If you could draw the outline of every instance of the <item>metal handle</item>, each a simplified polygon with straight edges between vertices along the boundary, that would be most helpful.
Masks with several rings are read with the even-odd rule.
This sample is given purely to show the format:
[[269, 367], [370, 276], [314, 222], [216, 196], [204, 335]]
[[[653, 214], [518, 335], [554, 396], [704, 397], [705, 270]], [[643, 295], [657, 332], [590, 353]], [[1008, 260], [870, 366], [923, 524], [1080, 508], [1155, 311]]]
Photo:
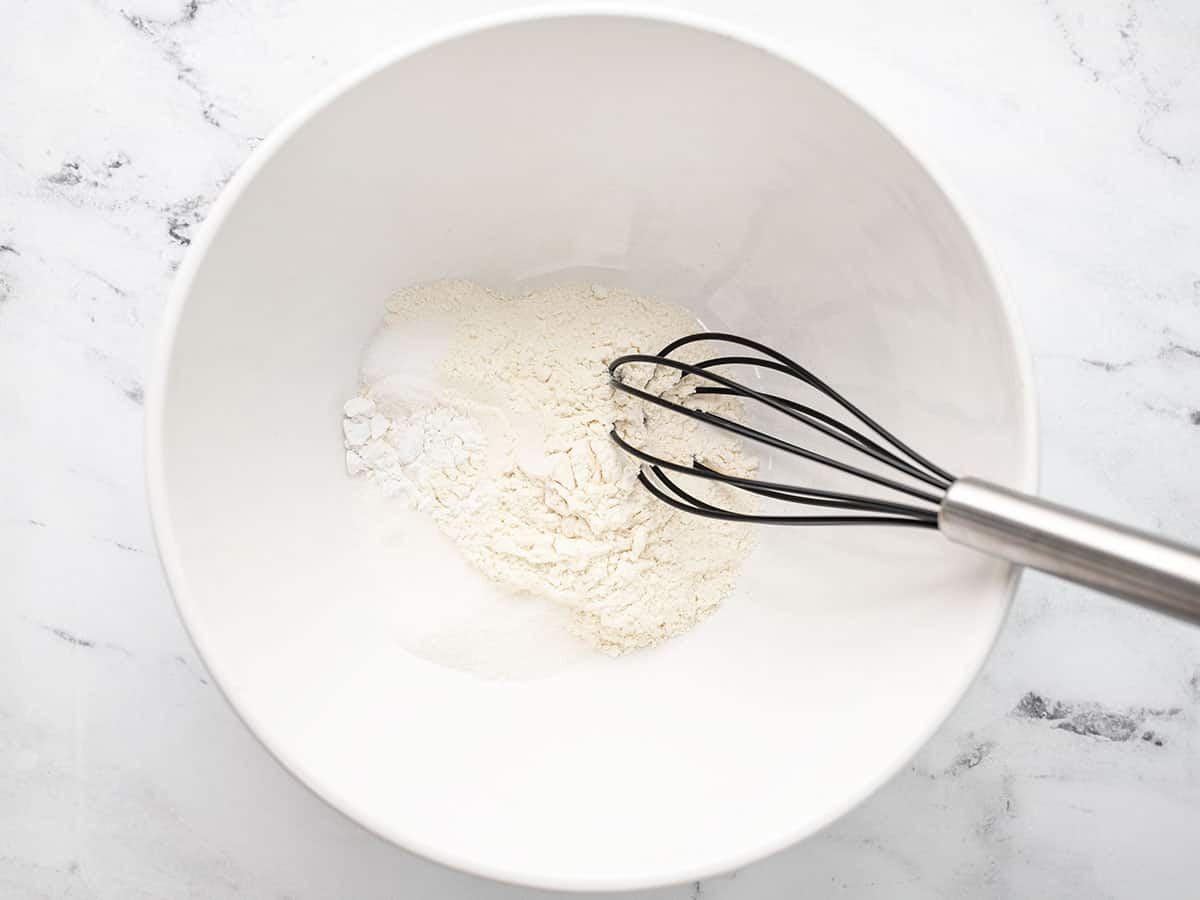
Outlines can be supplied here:
[[939, 529], [950, 540], [1016, 563], [1026, 565], [1200, 624], [1200, 550], [1142, 532], [977, 479], [963, 478], [952, 483], [939, 510]]

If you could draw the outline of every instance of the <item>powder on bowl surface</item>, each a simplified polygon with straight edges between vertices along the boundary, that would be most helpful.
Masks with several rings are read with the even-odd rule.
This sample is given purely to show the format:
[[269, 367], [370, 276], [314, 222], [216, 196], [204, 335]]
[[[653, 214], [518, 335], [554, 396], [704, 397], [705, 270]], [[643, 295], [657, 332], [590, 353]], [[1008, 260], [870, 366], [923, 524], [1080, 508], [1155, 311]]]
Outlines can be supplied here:
[[[734, 437], [611, 388], [608, 361], [625, 353], [654, 352], [677, 337], [698, 330], [696, 320], [680, 306], [598, 286], [560, 286], [511, 297], [458, 279], [403, 288], [388, 301], [384, 326], [364, 358], [361, 393], [345, 403], [343, 429], [348, 474], [369, 481], [385, 495], [428, 514], [470, 563], [506, 590], [562, 604], [570, 609], [572, 628], [583, 640], [613, 655], [654, 644], [691, 628], [729, 596], [752, 541], [749, 527], [678, 512], [650, 495], [637, 481], [639, 465], [613, 445], [608, 432], [613, 426], [656, 455], [686, 463], [694, 458], [732, 474], [752, 474], [754, 467]], [[643, 366], [631, 373], [658, 394], [690, 395], [676, 371]], [[707, 501], [746, 512], [754, 506], [746, 495], [720, 484], [701, 482], [693, 491]], [[736, 417], [738, 400], [717, 396], [691, 397], [689, 404]], [[430, 361], [424, 374], [413, 359]]]

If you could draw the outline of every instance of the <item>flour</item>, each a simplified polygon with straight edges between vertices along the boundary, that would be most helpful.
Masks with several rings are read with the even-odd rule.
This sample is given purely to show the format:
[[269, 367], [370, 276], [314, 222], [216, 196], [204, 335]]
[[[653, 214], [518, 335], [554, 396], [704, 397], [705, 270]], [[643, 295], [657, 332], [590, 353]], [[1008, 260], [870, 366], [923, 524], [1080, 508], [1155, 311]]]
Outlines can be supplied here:
[[[678, 512], [650, 495], [637, 481], [638, 464], [613, 446], [608, 433], [614, 424], [634, 442], [663, 457], [686, 463], [694, 458], [734, 474], [750, 474], [754, 468], [732, 436], [611, 389], [606, 364], [623, 353], [654, 352], [673, 339], [697, 329], [696, 321], [681, 307], [598, 286], [560, 287], [509, 297], [464, 281], [443, 281], [404, 289], [392, 297], [361, 394], [345, 403], [343, 426], [347, 472], [428, 515], [476, 568], [510, 591], [563, 604], [571, 611], [572, 630], [588, 642], [612, 655], [647, 646], [686, 630], [711, 613], [730, 592], [751, 543], [748, 527]], [[431, 328], [447, 337], [434, 373], [416, 373], [409, 361], [417, 350], [403, 335], [428, 335]], [[630, 375], [656, 394], [690, 395], [675, 371], [644, 366]], [[712, 503], [748, 511], [747, 497], [723, 485], [689, 480], [688, 488]], [[737, 400], [707, 395], [687, 402], [736, 416]]]

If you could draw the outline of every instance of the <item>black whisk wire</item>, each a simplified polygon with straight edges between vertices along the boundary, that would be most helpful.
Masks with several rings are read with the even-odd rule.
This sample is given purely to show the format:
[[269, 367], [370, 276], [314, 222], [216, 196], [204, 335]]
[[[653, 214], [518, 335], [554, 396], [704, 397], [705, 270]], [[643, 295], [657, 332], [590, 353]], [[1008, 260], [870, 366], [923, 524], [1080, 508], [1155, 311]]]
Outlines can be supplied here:
[[654, 496], [676, 509], [709, 518], [758, 524], [771, 524], [805, 526], [825, 526], [875, 524], [882, 524], [932, 528], [937, 529], [936, 516], [929, 518], [873, 516], [869, 518], [858, 516], [794, 516], [745, 514], [723, 509], [707, 504], [685, 491], [672, 481], [657, 467], [652, 466], [655, 475], [682, 499], [667, 495], [642, 472], [638, 477], [641, 484]]
[[[813, 408], [787, 398], [772, 394], [763, 394], [792, 411], [796, 419], [810, 425], [843, 444], [889, 465], [920, 481], [942, 490], [949, 484], [936, 473], [930, 474], [848, 425]], [[798, 377], [791, 369], [772, 360], [763, 360], [752, 357], [722, 357], [697, 364], [697, 368], [708, 369], [724, 365], [754, 365]], [[698, 386], [694, 390], [695, 395], [714, 395], [747, 396], [742, 389], [723, 387]]]
[[[638, 479], [655, 497], [676, 508], [706, 517], [732, 521], [796, 525], [898, 525], [937, 528], [937, 505], [954, 477], [914, 451], [817, 377], [781, 353], [752, 340], [725, 333], [705, 333], [686, 336], [668, 345], [658, 354], [630, 354], [617, 358], [608, 366], [614, 387], [645, 401], [932, 505], [928, 508], [877, 498], [743, 477], [722, 473], [694, 459], [689, 465], [662, 459], [628, 443], [614, 427], [610, 436], [621, 449], [648, 464], [652, 479], [644, 468]], [[805, 425], [848, 448], [921, 482], [938, 493], [909, 485], [828, 456], [706, 410], [689, 407], [624, 382], [619, 369], [635, 362], [667, 367], [710, 384], [695, 387], [692, 395], [726, 395], [751, 399]], [[689, 493], [666, 475], [666, 470], [726, 484], [757, 495], [788, 502], [861, 513], [857, 515], [751, 515], [717, 507]], [[856, 428], [807, 405], [773, 394], [757, 391], [712, 369], [744, 365], [757, 366], [791, 376], [826, 396], [874, 434], [878, 441]], [[699, 341], [727, 342], [753, 349], [767, 357], [721, 356], [691, 364], [667, 356], [676, 349]]]
[[[828, 384], [808, 370], [780, 352], [759, 342], [734, 334], [718, 332], [706, 332], [685, 336], [667, 345], [658, 355], [665, 358], [677, 349], [688, 344], [706, 341], [730, 343], [756, 350], [787, 368], [789, 372], [824, 395], [853, 416], [902, 453], [945, 481], [947, 486], [955, 480], [954, 476], [915, 451], [858, 408]], [[610, 364], [610, 375], [614, 369]]]
[[614, 428], [609, 435], [621, 449], [648, 464], [658, 475], [663, 469], [707, 480], [724, 483], [752, 493], [801, 504], [871, 512], [887, 512], [918, 517], [931, 516], [936, 517], [936, 513], [927, 509], [906, 504], [821, 489], [771, 482], [723, 473], [695, 461], [688, 465], [660, 458], [630, 444]]

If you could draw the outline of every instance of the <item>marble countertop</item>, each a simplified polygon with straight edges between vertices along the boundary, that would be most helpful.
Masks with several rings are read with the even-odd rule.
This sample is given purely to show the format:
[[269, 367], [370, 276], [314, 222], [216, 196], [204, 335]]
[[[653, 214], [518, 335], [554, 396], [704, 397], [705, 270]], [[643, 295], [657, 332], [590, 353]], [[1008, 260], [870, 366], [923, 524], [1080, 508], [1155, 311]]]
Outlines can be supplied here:
[[[389, 46], [504, 5], [488, 0], [409, 4], [364, 0], [95, 0], [8, 0], [0, 14], [0, 700], [0, 896], [7, 898], [507, 898], [533, 893], [447, 870], [391, 847], [326, 807], [266, 755], [213, 687], [180, 626], [152, 546], [142, 483], [141, 430], [148, 353], [172, 276], [213, 199], [261, 137], [313, 91]], [[1188, 0], [1019, 0], [981, 5], [942, 0], [805, 4], [695, 0], [688, 7], [773, 36], [879, 112], [951, 178], [991, 242], [1028, 329], [1040, 392], [1045, 495], [1200, 543], [1200, 6]], [[810, 841], [726, 877], [633, 896], [686, 898], [1195, 897], [1200, 874], [1200, 632], [1040, 576], [1027, 576], [995, 653], [965, 702], [911, 765], [860, 808]]]

